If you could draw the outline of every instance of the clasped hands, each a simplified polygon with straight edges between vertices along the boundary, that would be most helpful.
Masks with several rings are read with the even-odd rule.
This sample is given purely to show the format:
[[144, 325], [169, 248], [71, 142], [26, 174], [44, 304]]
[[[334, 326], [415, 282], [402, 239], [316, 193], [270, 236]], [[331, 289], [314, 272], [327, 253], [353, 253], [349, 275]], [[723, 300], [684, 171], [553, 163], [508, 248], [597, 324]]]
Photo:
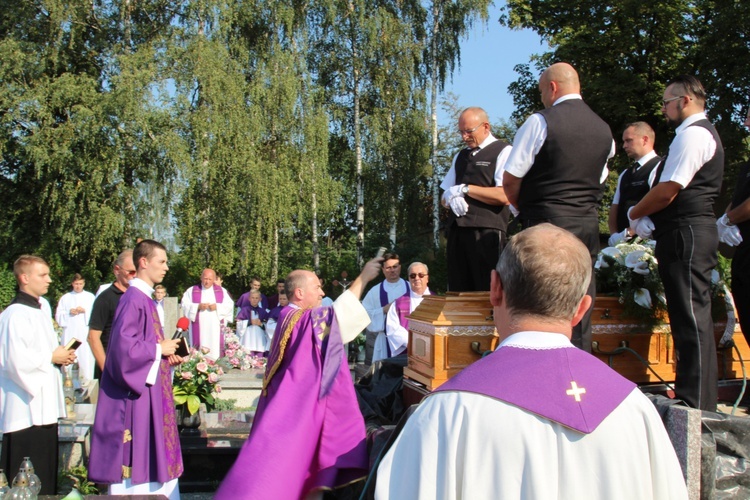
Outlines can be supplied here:
[[202, 311], [208, 310], [211, 311], [215, 311], [216, 309], [216, 304], [203, 303], [199, 303], [199, 310]]
[[640, 237], [644, 239], [651, 239], [655, 226], [650, 217], [646, 216], [639, 218], [635, 219], [631, 218], [631, 212], [634, 207], [629, 208], [627, 214], [629, 222], [629, 227]]
[[719, 239], [719, 240], [724, 243], [730, 246], [738, 246], [743, 240], [738, 227], [731, 223], [726, 213], [716, 221]]
[[468, 212], [469, 207], [464, 197], [462, 190], [466, 184], [458, 184], [449, 188], [444, 195], [447, 199], [447, 203], [456, 216], [460, 217], [466, 215]]

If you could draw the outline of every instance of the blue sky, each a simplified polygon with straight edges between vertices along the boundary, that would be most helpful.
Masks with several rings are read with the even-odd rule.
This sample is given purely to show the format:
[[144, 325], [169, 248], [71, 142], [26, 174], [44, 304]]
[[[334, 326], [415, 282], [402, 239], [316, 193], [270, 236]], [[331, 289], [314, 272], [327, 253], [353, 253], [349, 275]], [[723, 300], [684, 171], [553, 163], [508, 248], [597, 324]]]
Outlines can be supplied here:
[[[461, 42], [461, 67], [454, 72], [452, 81], [446, 82], [445, 92], [452, 92], [458, 96], [459, 107], [482, 106], [487, 112], [492, 122], [509, 118], [514, 109], [513, 101], [507, 90], [509, 84], [516, 80], [518, 75], [512, 70], [515, 65], [529, 62], [530, 54], [546, 52], [547, 47], [536, 33], [530, 30], [513, 31], [499, 24], [500, 8], [503, 2], [499, 2], [500, 6], [492, 6], [487, 24], [477, 22], [467, 38]], [[438, 114], [438, 124], [449, 126], [452, 119], [440, 108]]]

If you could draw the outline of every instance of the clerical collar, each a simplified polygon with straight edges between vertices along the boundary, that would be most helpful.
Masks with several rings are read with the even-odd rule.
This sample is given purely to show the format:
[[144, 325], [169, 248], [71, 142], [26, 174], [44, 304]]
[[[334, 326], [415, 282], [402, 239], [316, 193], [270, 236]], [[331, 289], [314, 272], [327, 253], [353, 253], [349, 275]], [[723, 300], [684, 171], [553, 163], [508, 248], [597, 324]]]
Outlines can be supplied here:
[[11, 302], [11, 304], [18, 304], [23, 305], [37, 309], [41, 309], [41, 301], [38, 299], [27, 293], [19, 290], [17, 294]]

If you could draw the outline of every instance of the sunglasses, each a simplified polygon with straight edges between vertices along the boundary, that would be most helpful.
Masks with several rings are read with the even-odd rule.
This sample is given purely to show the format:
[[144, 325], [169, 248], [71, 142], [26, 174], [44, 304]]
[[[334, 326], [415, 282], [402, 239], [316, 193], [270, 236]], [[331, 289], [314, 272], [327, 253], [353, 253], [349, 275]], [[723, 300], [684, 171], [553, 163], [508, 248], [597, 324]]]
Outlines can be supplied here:
[[418, 277], [421, 279], [428, 275], [424, 273], [412, 273], [408, 275], [410, 279], [415, 279]]

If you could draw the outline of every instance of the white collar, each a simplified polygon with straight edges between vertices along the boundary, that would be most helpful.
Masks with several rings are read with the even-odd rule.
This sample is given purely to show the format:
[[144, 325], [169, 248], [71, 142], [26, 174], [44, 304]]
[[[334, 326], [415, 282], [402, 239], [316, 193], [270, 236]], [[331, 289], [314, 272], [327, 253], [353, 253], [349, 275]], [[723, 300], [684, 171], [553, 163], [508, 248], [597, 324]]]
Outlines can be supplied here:
[[141, 279], [136, 277], [130, 280], [130, 286], [135, 288], [141, 291], [145, 294], [150, 298], [152, 297], [155, 288], [150, 287], [146, 282]]
[[653, 150], [643, 156], [639, 159], [636, 161], [639, 163], [639, 167], [644, 165], [653, 158], [657, 156], [656, 152]]
[[501, 343], [499, 347], [503, 347], [510, 346], [531, 349], [544, 349], [567, 348], [575, 348], [567, 337], [562, 334], [534, 331], [525, 331], [512, 334]]
[[696, 122], [708, 118], [704, 112], [698, 112], [686, 118], [676, 129], [676, 133], [679, 133], [689, 126]]
[[580, 94], [574, 93], [570, 93], [572, 94], [567, 94], [558, 98], [553, 104], [553, 106], [558, 104], [567, 100], [571, 100], [575, 99], [582, 100], [582, 96]]

